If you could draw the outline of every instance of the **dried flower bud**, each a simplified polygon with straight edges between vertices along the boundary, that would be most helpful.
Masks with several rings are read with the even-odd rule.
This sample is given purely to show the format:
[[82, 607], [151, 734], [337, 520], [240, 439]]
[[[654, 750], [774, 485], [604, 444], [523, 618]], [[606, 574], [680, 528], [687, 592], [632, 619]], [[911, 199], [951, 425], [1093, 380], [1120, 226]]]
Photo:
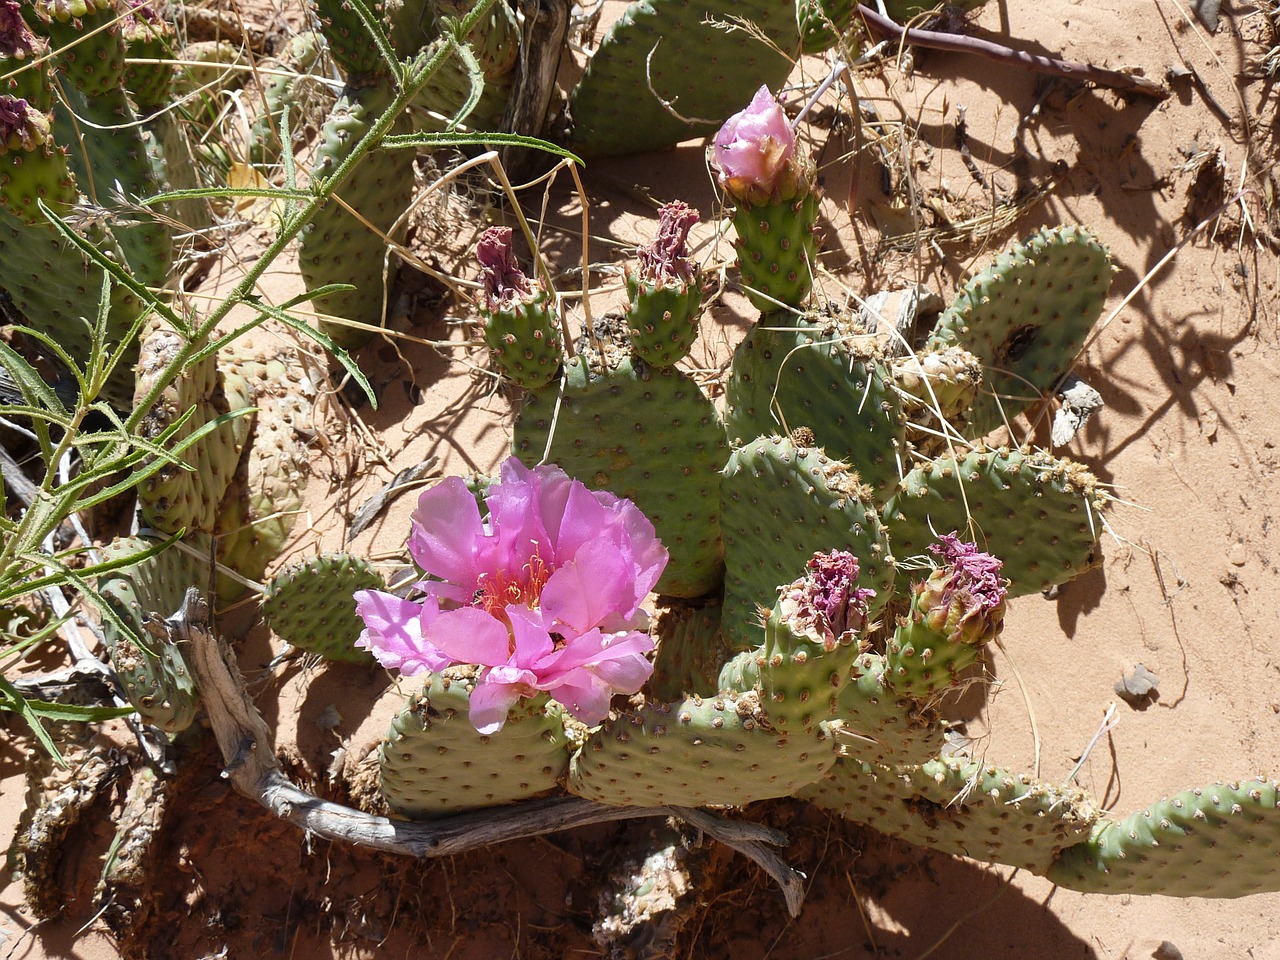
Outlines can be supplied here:
[[1003, 561], [979, 550], [975, 544], [961, 542], [954, 532], [939, 538], [939, 542], [928, 549], [943, 559], [943, 564], [926, 580], [917, 586], [916, 608], [922, 613], [931, 628], [946, 635], [954, 642], [976, 645], [984, 644], [995, 638], [1001, 630], [1006, 607], [1007, 584], [999, 575]]
[[654, 284], [675, 283], [684, 284], [692, 282], [696, 274], [696, 266], [688, 256], [687, 239], [692, 226], [701, 220], [699, 214], [682, 201], [674, 201], [659, 208], [659, 225], [657, 237], [652, 243], [637, 250], [637, 259], [639, 263], [639, 280]]

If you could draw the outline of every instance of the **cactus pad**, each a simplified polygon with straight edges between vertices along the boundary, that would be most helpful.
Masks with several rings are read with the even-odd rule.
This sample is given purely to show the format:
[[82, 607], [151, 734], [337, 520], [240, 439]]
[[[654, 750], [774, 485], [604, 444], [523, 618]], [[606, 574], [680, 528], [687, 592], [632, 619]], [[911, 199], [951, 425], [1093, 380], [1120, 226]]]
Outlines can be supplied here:
[[986, 388], [975, 403], [971, 421], [978, 435], [1002, 425], [1054, 387], [1065, 373], [1100, 314], [1111, 282], [1111, 260], [1106, 248], [1080, 227], [1045, 228], [996, 258], [994, 263], [967, 283], [950, 307], [940, 316], [927, 343], [928, 351], [959, 345], [977, 356], [985, 366]]
[[848, 316], [796, 318], [788, 313], [776, 312], [762, 318], [735, 350], [726, 390], [726, 427], [731, 440], [739, 442], [761, 435], [790, 432], [805, 426], [829, 456], [842, 460], [857, 472], [859, 480], [873, 488], [877, 500], [886, 499], [901, 475], [898, 460], [904, 450], [905, 420], [897, 393], [888, 381], [888, 372], [872, 336]]
[[479, 735], [467, 717], [472, 680], [463, 669], [430, 675], [422, 691], [412, 698], [393, 722], [379, 752], [383, 794], [394, 811], [410, 818], [429, 818], [531, 798], [556, 788], [569, 762], [568, 743], [562, 708], [543, 697], [518, 702], [497, 734]]
[[673, 805], [698, 806], [708, 804], [741, 806], [756, 800], [789, 796], [801, 786], [822, 777], [835, 760], [835, 741], [826, 732], [781, 734], [770, 726], [755, 691], [704, 698], [695, 696], [676, 703], [649, 705], [611, 719], [587, 740], [572, 760], [568, 787], [573, 793], [602, 803], [643, 806]]
[[272, 631], [293, 646], [331, 660], [372, 663], [373, 659], [369, 652], [354, 646], [363, 626], [356, 614], [354, 594], [357, 590], [385, 590], [385, 580], [367, 561], [344, 554], [324, 554], [285, 568], [268, 581], [262, 603], [263, 618]]
[[959, 459], [943, 458], [916, 467], [901, 482], [897, 492], [884, 509], [896, 559], [922, 554], [939, 535], [958, 530], [965, 540], [972, 536], [980, 548], [1004, 560], [1003, 575], [1010, 580], [1010, 597], [1036, 592], [1073, 578], [1097, 563], [1097, 541], [1102, 529], [1098, 512], [1105, 498], [1095, 478], [1081, 465], [1040, 452], [979, 448]]
[[1075, 844], [1090, 831], [1098, 816], [1092, 800], [1079, 788], [1055, 786], [1027, 775], [1016, 775], [986, 764], [960, 757], [944, 757], [916, 767], [893, 769], [842, 758], [824, 780], [805, 788], [799, 796], [888, 835], [949, 853], [1044, 873], [1058, 851]]
[[790, 582], [816, 552], [846, 549], [856, 557], [861, 568], [857, 585], [877, 591], [871, 603], [872, 617], [887, 601], [895, 574], [886, 537], [867, 490], [844, 464], [828, 458], [820, 449], [800, 447], [781, 437], [760, 437], [731, 454], [722, 479], [722, 525], [724, 533], [726, 565], [723, 631], [732, 649], [749, 649], [760, 644], [761, 608], [770, 609], [776, 600], [778, 584]]
[[696, 597], [716, 588], [721, 576], [718, 470], [728, 452], [721, 424], [712, 404], [688, 375], [672, 368], [655, 368], [627, 358], [605, 374], [594, 368], [589, 375], [583, 355], [566, 363], [562, 394], [556, 391], [559, 382], [528, 396], [515, 425], [512, 451], [530, 466], [542, 460], [554, 422], [548, 458], [591, 489], [600, 489], [633, 500], [654, 525], [671, 558], [656, 591], [678, 597]]
[[[608, 156], [666, 149], [685, 139], [712, 132], [717, 124], [741, 108], [743, 92], [757, 89], [762, 83], [776, 90], [787, 78], [800, 43], [794, 4], [767, 0], [706, 0], [695, 5], [679, 0], [648, 0], [631, 4], [601, 42], [573, 94], [570, 109], [574, 122], [570, 148], [584, 156]], [[751, 35], [746, 30], [723, 28], [737, 18], [755, 25], [766, 40]], [[670, 111], [657, 97], [671, 103]]]
[[1158, 894], [1180, 897], [1238, 897], [1256, 893], [1280, 890], [1280, 791], [1275, 781], [1254, 779], [1189, 790], [1162, 801], [1119, 822], [1099, 821], [1087, 841], [1066, 849], [1045, 876], [1060, 886], [1080, 891], [1116, 894]]
[[[172, 547], [133, 566], [107, 574], [99, 581], [99, 593], [112, 611], [138, 635], [145, 648], [105, 618], [102, 626], [110, 659], [130, 701], [143, 719], [171, 734], [183, 731], [194, 719], [197, 706], [196, 684], [178, 646], [158, 631], [147, 630], [154, 617], [167, 618], [180, 609], [186, 589], [195, 586], [205, 589], [210, 577], [209, 564], [186, 550]], [[120, 559], [152, 546], [154, 542], [139, 538], [120, 539], [103, 548], [103, 560]], [[196, 537], [192, 543], [197, 554], [207, 543]]]

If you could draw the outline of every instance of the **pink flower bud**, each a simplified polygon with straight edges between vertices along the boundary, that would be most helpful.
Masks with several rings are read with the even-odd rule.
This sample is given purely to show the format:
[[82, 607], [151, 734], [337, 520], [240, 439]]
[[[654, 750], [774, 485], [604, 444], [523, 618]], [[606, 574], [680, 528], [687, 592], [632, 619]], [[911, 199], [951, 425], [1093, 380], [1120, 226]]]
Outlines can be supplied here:
[[719, 172], [721, 185], [732, 195], [739, 198], [754, 195], [774, 193], [789, 171], [795, 151], [794, 134], [780, 105], [766, 86], [762, 86], [747, 108], [730, 118], [716, 135], [713, 153], [713, 163]]

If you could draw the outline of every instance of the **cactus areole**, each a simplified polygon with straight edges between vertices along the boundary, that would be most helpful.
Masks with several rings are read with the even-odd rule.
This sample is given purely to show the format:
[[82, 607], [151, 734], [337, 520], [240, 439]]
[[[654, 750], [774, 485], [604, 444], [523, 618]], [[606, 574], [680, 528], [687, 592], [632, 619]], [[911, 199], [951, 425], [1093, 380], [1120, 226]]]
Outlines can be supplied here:
[[637, 693], [653, 670], [645, 655], [653, 648], [641, 604], [660, 576], [668, 558], [648, 519], [630, 502], [603, 491], [593, 492], [552, 464], [529, 469], [513, 457], [502, 464], [499, 480], [487, 494], [488, 518], [482, 518], [477, 501], [460, 478], [448, 478], [422, 495], [412, 520], [409, 550], [428, 578], [418, 585], [424, 599], [415, 601], [373, 590], [356, 592], [357, 609], [366, 627], [357, 644], [371, 651], [382, 664], [410, 676], [459, 664], [475, 664], [483, 668], [470, 702], [470, 721], [482, 735], [499, 731], [518, 700], [544, 690], [584, 724], [596, 725], [606, 718], [613, 693]]

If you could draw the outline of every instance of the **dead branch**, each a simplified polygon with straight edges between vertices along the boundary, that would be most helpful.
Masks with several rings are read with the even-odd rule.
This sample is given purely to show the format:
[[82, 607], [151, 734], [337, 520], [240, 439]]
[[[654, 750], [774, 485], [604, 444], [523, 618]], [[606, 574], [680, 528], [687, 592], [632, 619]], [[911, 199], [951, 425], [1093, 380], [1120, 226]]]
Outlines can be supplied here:
[[229, 645], [210, 628], [208, 607], [195, 587], [187, 591], [182, 609], [168, 621], [174, 635], [187, 642], [192, 669], [214, 733], [226, 763], [224, 774], [239, 793], [258, 802], [278, 816], [319, 837], [417, 858], [450, 856], [507, 841], [603, 822], [660, 816], [677, 817], [757, 863], [780, 885], [791, 916], [798, 916], [804, 896], [802, 877], [768, 846], [786, 845], [786, 835], [763, 825], [730, 820], [705, 811], [679, 807], [614, 807], [574, 797], [548, 798], [466, 813], [428, 822], [396, 821], [319, 799], [294, 785], [281, 772], [267, 725], [251, 701]]
[[859, 4], [858, 10], [871, 33], [922, 47], [976, 55], [1033, 72], [1093, 82], [1097, 85], [1160, 99], [1168, 98], [1168, 90], [1156, 81], [1086, 64], [1061, 60], [1010, 48], [1000, 44], [978, 38], [903, 27], [863, 4]]

